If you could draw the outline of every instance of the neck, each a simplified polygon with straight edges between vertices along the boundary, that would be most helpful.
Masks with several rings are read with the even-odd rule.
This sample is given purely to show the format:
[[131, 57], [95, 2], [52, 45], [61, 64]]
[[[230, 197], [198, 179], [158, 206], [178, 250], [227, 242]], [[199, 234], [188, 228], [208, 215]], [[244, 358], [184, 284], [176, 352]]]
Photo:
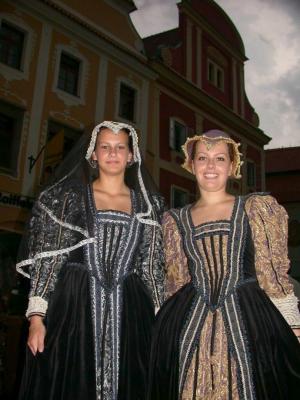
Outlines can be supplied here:
[[102, 174], [94, 181], [93, 185], [95, 189], [108, 193], [112, 195], [117, 194], [128, 191], [128, 187], [126, 185], [124, 181], [124, 175], [108, 176], [104, 175], [106, 174]]
[[226, 189], [215, 192], [209, 192], [201, 190], [200, 191], [200, 198], [197, 203], [202, 206], [207, 205], [214, 205], [232, 198], [232, 195], [231, 195], [224, 190]]

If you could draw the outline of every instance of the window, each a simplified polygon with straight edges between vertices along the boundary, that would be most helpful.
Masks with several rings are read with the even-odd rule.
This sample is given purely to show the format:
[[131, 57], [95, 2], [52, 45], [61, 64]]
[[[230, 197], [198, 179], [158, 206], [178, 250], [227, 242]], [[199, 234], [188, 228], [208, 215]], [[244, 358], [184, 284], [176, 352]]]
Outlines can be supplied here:
[[181, 146], [185, 143], [187, 136], [187, 127], [183, 124], [172, 118], [170, 120], [170, 138], [169, 142], [171, 149], [172, 149], [178, 152], [181, 152]]
[[208, 60], [208, 80], [211, 84], [215, 86], [219, 89], [223, 91], [224, 89], [224, 69], [218, 65], [214, 62], [210, 60]]
[[79, 83], [80, 65], [80, 61], [77, 59], [63, 52], [61, 54], [59, 70], [58, 83], [58, 88], [66, 92], [75, 96], [79, 96], [78, 89]]
[[255, 187], [256, 185], [256, 168], [255, 163], [251, 161], [247, 161], [247, 183], [248, 187]]
[[135, 117], [136, 99], [137, 93], [135, 89], [131, 87], [124, 83], [121, 83], [120, 86], [119, 107], [119, 116], [124, 119], [129, 121], [134, 122], [136, 118]]
[[1, 62], [13, 68], [21, 70], [22, 57], [24, 44], [24, 38], [25, 36], [23, 32], [2, 20], [0, 31], [0, 62]]
[[0, 105], [0, 172], [5, 173], [15, 176], [17, 175], [17, 170], [18, 158], [20, 143], [20, 139], [23, 121], [23, 110], [17, 108], [1, 102]]
[[177, 187], [172, 186], [171, 189], [171, 207], [174, 208], [182, 207], [186, 205], [188, 203], [189, 199], [189, 194], [187, 190], [181, 189]]
[[81, 136], [82, 132], [68, 127], [50, 120], [48, 127], [47, 142], [44, 149], [44, 161], [42, 181], [43, 184], [46, 183], [48, 179], [61, 162], [66, 156], [72, 148], [75, 143], [79, 138]]

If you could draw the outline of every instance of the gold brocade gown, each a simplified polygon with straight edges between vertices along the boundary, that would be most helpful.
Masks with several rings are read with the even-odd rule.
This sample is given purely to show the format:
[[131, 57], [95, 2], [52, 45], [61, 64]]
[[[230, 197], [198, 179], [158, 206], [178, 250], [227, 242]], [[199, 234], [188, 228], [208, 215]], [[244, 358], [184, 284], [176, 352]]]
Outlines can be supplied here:
[[163, 226], [167, 272], [166, 287], [168, 299], [158, 314], [152, 347], [149, 400], [236, 400], [297, 399], [300, 385], [300, 346], [291, 329], [270, 298], [284, 298], [291, 295], [292, 288], [287, 276], [288, 266], [286, 236], [286, 214], [271, 196], [253, 195], [248, 197], [237, 197], [230, 220], [214, 221], [194, 226], [191, 217], [191, 205], [166, 213]]

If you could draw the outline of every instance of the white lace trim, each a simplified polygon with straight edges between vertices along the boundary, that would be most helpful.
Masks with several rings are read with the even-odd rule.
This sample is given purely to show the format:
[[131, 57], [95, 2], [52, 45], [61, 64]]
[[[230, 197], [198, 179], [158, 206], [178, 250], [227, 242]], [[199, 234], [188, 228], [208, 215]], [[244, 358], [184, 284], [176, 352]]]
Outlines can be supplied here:
[[24, 276], [30, 278], [30, 275], [23, 270], [22, 268], [25, 266], [32, 264], [37, 260], [42, 258], [58, 256], [59, 255], [70, 252], [78, 248], [87, 244], [95, 242], [95, 238], [90, 238], [81, 241], [75, 245], [73, 246], [62, 249], [37, 253], [33, 258], [24, 260], [18, 263], [17, 262], [16, 268], [17, 272], [18, 272]]
[[271, 297], [271, 299], [274, 304], [286, 320], [290, 326], [295, 327], [300, 327], [300, 313], [298, 307], [298, 298], [293, 294], [295, 293], [290, 293], [292, 294], [289, 294], [283, 298], [277, 298]]
[[25, 315], [26, 315], [27, 318], [31, 315], [36, 313], [39, 314], [45, 315], [48, 307], [48, 302], [41, 297], [39, 296], [34, 296], [29, 298], [29, 302], [27, 310]]

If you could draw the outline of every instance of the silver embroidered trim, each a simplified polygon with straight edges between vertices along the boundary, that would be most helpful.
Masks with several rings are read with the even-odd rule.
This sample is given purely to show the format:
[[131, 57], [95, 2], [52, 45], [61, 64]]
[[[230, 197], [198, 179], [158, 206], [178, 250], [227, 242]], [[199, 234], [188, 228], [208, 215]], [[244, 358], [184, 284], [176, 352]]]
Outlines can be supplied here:
[[18, 272], [24, 276], [30, 278], [30, 275], [27, 273], [22, 269], [23, 267], [34, 263], [36, 260], [44, 258], [49, 257], [57, 256], [74, 250], [87, 244], [95, 242], [95, 238], [88, 238], [90, 239], [85, 239], [76, 244], [76, 245], [62, 249], [50, 251], [43, 252], [36, 254], [33, 258], [24, 260], [16, 264], [16, 268], [17, 272]]
[[277, 308], [290, 326], [299, 326], [300, 328], [300, 313], [298, 307], [298, 299], [293, 292], [292, 294], [289, 294], [283, 298], [278, 298], [270, 297], [273, 303]]
[[42, 202], [38, 201], [38, 204], [41, 208], [43, 210], [49, 215], [51, 219], [52, 219], [57, 223], [62, 226], [71, 230], [77, 231], [78, 232], [82, 234], [83, 236], [88, 237], [89, 237], [89, 235], [87, 231], [83, 229], [78, 226], [74, 225], [64, 222], [56, 217], [52, 211], [45, 206]]
[[39, 296], [34, 296], [29, 298], [28, 308], [27, 309], [26, 314], [25, 314], [27, 318], [32, 314], [36, 313], [45, 315], [47, 311], [48, 306], [48, 302], [41, 297]]

